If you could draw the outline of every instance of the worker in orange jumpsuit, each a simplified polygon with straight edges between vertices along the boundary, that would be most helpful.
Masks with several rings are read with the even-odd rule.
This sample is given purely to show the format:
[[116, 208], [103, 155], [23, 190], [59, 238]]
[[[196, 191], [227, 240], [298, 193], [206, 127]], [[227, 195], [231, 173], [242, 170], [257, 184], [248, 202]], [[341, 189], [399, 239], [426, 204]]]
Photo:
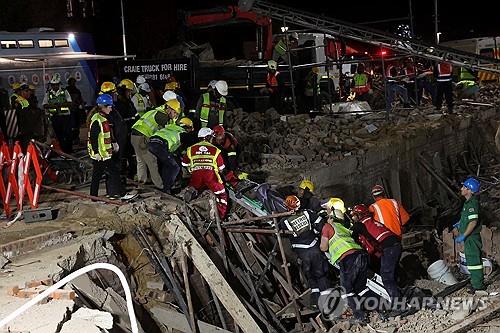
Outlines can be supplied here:
[[402, 237], [402, 227], [410, 220], [410, 216], [402, 205], [394, 199], [387, 198], [386, 196], [385, 189], [380, 185], [375, 185], [372, 189], [371, 193], [375, 201], [374, 203], [370, 205], [369, 210], [373, 215], [373, 219], [377, 222], [383, 225], [401, 239]]
[[193, 197], [197, 196], [200, 192], [207, 188], [213, 192], [216, 196], [218, 213], [221, 219], [225, 218], [227, 209], [228, 199], [225, 187], [220, 175], [225, 167], [221, 150], [211, 143], [213, 136], [213, 131], [209, 128], [204, 127], [199, 130], [198, 135], [200, 142], [189, 147], [182, 160], [182, 166], [188, 168], [192, 176], [184, 197], [185, 201], [190, 201]]

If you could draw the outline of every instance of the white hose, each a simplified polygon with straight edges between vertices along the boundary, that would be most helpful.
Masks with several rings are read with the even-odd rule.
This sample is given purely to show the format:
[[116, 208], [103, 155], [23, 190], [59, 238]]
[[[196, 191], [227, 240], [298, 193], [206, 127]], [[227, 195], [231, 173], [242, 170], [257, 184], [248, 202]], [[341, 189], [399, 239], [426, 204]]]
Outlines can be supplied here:
[[98, 269], [104, 269], [113, 271], [119, 278], [122, 286], [125, 292], [127, 306], [131, 327], [133, 333], [139, 333], [138, 329], [129, 286], [125, 276], [119, 268], [109, 263], [96, 263], [82, 268], [72, 273], [61, 280], [38, 295], [6, 317], [0, 320], [0, 328], [1, 328], [8, 323], [34, 305], [49, 295], [53, 292], [72, 280], [90, 271]]

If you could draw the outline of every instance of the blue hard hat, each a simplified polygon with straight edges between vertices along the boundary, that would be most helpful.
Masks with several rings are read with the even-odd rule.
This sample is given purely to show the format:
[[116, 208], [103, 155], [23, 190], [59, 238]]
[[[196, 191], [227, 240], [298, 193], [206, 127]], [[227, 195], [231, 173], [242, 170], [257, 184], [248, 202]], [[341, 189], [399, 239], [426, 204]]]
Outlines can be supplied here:
[[469, 177], [462, 183], [464, 187], [468, 188], [470, 190], [474, 193], [475, 193], [479, 192], [480, 186], [480, 181], [472, 177]]
[[99, 105], [104, 105], [108, 106], [109, 105], [113, 105], [113, 98], [111, 95], [107, 94], [102, 94], [101, 96], [100, 94], [96, 101], [96, 104]]

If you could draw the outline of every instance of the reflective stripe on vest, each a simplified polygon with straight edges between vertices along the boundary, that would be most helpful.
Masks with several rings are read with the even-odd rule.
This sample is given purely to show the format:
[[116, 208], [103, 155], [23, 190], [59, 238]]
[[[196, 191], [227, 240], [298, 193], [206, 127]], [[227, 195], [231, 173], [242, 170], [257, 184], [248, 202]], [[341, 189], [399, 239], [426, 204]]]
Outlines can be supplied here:
[[365, 73], [360, 74], [356, 73], [353, 78], [354, 82], [354, 87], [353, 89], [356, 93], [361, 94], [368, 92], [370, 88], [369, 89], [368, 82], [368, 77]]
[[474, 75], [473, 74], [470, 70], [464, 67], [461, 68], [460, 76], [460, 80], [463, 81], [473, 81], [476, 79]]
[[168, 145], [168, 150], [172, 153], [176, 151], [180, 147], [181, 143], [180, 138], [180, 134], [186, 132], [183, 128], [175, 124], [170, 124], [165, 127], [157, 131], [153, 135], [154, 137], [158, 137], [164, 140]]
[[29, 101], [23, 97], [18, 95], [17, 94], [16, 102], [18, 102], [21, 106], [22, 109], [24, 109], [28, 107], [29, 107]]
[[287, 49], [285, 41], [282, 39], [281, 38], [275, 46], [275, 50], [278, 55], [282, 56], [286, 54]]
[[138, 120], [133, 124], [132, 128], [144, 135], [146, 138], [150, 138], [159, 128], [159, 124], [156, 122], [155, 117], [158, 112], [165, 112], [163, 106], [156, 108], [147, 112]]
[[329, 240], [329, 248], [330, 260], [332, 264], [336, 264], [339, 258], [345, 253], [350, 250], [356, 249], [361, 250], [361, 246], [354, 241], [351, 236], [351, 232], [347, 229], [341, 225], [337, 223], [333, 223], [332, 226], [335, 232], [333, 236]]
[[279, 72], [277, 70], [274, 74], [274, 75], [270, 73], [267, 73], [266, 79], [266, 83], [268, 84], [270, 90], [274, 93], [277, 91], [278, 85], [277, 77], [279, 74]]
[[393, 65], [389, 65], [386, 70], [386, 74], [387, 82], [396, 82], [396, 79], [395, 81], [394, 77], [391, 72], [392, 71], [394, 67]]
[[210, 111], [212, 107], [215, 107], [218, 112], [219, 125], [223, 125], [224, 121], [224, 115], [226, 107], [226, 101], [225, 97], [220, 97], [219, 103], [211, 103], [210, 98], [210, 94], [206, 92], [203, 96], [203, 103], [201, 108], [200, 115], [201, 127], [207, 127], [209, 118]]
[[439, 63], [437, 66], [438, 72], [438, 76], [436, 79], [436, 81], [440, 82], [444, 82], [451, 81], [452, 79], [452, 67], [450, 64], [444, 63]]
[[[67, 103], [66, 94], [65, 95], [65, 90], [59, 89], [57, 92], [49, 91], [48, 96], [48, 104], [60, 104]], [[53, 109], [53, 108], [48, 110], [50, 114], [57, 115], [69, 115], [70, 111], [69, 107], [65, 106], [61, 106], [58, 111], [57, 109]]]
[[[102, 160], [106, 160], [111, 158], [112, 152], [113, 150], [111, 142], [111, 134], [109, 129], [108, 120], [98, 112], [92, 116], [89, 130], [88, 135], [88, 149], [89, 155], [92, 159], [96, 159], [97, 154], [101, 156]], [[90, 141], [90, 137], [92, 125], [97, 121], [101, 130], [100, 131], [98, 137], [98, 152], [94, 152]]]
[[[219, 168], [217, 164], [217, 159], [221, 151], [217, 147], [206, 141], [201, 142], [188, 148], [187, 152], [187, 156], [189, 160], [189, 168], [191, 171], [202, 170], [213, 170], [215, 173], [219, 182], [222, 183], [222, 180], [219, 174]], [[202, 147], [212, 147], [216, 149], [215, 154], [208, 154], [192, 155], [192, 148], [195, 146], [199, 146], [198, 150]]]

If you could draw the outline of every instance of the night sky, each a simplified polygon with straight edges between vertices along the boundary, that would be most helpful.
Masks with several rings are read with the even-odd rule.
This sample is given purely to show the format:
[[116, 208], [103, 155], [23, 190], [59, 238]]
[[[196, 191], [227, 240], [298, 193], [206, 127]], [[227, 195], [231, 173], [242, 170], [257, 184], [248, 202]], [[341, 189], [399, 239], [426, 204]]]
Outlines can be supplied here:
[[[42, 26], [53, 27], [60, 31], [84, 31], [93, 33], [98, 54], [122, 54], [120, 10], [120, 0], [95, 0], [95, 16], [82, 17], [78, 2], [74, 0], [75, 9], [74, 17], [66, 18], [66, 0], [37, 1], [33, 0], [0, 0], [0, 30], [13, 31], [23, 31], [29, 28]], [[140, 59], [154, 57], [157, 51], [175, 44], [178, 39], [178, 29], [181, 24], [180, 10], [204, 9], [219, 5], [236, 4], [236, 1], [193, 0], [141, 1], [124, 0], [125, 8], [128, 53], [137, 55]], [[438, 0], [439, 14], [439, 29], [442, 33], [441, 41], [465, 38], [500, 35], [498, 24], [499, 13], [492, 10], [493, 1], [479, 0], [467, 4], [448, 0]], [[356, 23], [402, 18], [409, 16], [409, 1], [400, 0], [380, 1], [327, 1], [312, 0], [300, 2], [281, 0], [273, 2], [316, 13], [322, 13], [333, 18]], [[432, 43], [434, 39], [434, 25], [433, 20], [434, 0], [412, 0], [416, 37]], [[403, 19], [399, 21], [383, 24], [371, 24], [370, 27], [390, 31], [401, 23], [410, 23]], [[229, 28], [221, 37], [229, 42], [233, 38], [238, 38], [238, 30]], [[90, 1], [87, 1], [87, 12], [90, 12]]]

